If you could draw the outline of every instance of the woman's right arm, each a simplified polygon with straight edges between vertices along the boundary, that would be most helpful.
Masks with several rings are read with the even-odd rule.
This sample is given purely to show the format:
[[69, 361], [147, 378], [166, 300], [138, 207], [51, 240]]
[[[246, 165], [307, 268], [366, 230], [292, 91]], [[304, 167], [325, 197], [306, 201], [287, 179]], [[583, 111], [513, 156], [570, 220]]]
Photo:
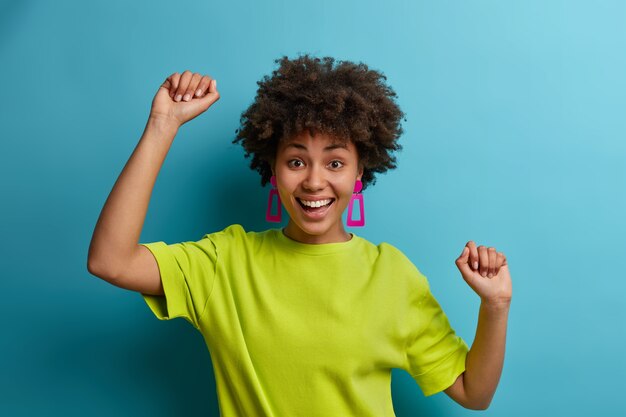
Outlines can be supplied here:
[[209, 77], [186, 71], [182, 74], [171, 74], [160, 87], [153, 100], [150, 115], [143, 134], [116, 182], [105, 203], [95, 227], [89, 249], [87, 268], [90, 273], [103, 279], [116, 286], [148, 294], [164, 295], [158, 266], [151, 252], [143, 246], [138, 244], [154, 184], [179, 127], [208, 109], [219, 97], [215, 81]]

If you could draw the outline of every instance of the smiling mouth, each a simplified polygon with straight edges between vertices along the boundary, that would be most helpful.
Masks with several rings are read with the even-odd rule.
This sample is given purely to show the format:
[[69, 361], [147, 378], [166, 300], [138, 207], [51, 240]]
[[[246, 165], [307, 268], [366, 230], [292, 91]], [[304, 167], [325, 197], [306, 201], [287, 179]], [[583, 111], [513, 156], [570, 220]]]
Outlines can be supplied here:
[[317, 200], [313, 201], [303, 200], [297, 197], [297, 201], [304, 210], [309, 213], [314, 213], [320, 211], [322, 211], [330, 206], [336, 199], [329, 199]]

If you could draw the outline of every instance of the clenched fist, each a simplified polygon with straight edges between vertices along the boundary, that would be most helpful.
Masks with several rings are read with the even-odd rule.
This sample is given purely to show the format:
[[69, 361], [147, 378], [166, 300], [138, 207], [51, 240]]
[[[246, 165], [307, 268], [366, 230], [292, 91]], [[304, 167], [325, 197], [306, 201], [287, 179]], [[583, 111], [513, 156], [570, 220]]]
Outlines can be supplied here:
[[153, 100], [150, 114], [150, 118], [160, 119], [168, 123], [171, 123], [178, 127], [197, 116], [205, 111], [221, 97], [217, 89], [216, 81], [207, 75], [186, 71], [181, 74], [175, 73], [169, 76], [160, 87]]
[[495, 248], [482, 246], [477, 247], [473, 241], [469, 241], [464, 248], [462, 253], [455, 262], [463, 277], [467, 283], [480, 297], [483, 302], [502, 305], [510, 303], [512, 296], [512, 285], [508, 266], [506, 258], [503, 253], [497, 252]]

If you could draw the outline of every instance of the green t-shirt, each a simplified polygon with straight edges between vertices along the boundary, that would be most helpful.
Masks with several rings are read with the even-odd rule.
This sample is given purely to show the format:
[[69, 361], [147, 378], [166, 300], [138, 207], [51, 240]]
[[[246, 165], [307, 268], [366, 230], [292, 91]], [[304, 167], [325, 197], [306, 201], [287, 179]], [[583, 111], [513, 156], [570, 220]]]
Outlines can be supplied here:
[[398, 249], [384, 242], [377, 246], [355, 235], [348, 242], [313, 245], [292, 241], [277, 228], [261, 232], [247, 232], [239, 225], [232, 225], [219, 232], [205, 235], [201, 240], [171, 244], [156, 242], [143, 244], [154, 254], [160, 270], [165, 296], [142, 295], [153, 313], [161, 320], [183, 317], [202, 333], [209, 350], [214, 370], [220, 411], [223, 417], [284, 416], [326, 417], [331, 416], [394, 416], [391, 393], [391, 368], [405, 369], [416, 381], [426, 397], [449, 387], [464, 370], [468, 347], [450, 326], [449, 321], [430, 291], [427, 279]]

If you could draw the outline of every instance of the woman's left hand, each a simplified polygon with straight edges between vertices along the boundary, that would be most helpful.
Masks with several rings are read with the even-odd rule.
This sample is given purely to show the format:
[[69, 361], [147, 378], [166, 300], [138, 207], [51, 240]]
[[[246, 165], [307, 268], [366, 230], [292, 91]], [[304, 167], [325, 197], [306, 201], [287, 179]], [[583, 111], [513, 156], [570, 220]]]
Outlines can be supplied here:
[[508, 265], [505, 255], [501, 252], [497, 252], [495, 248], [482, 246], [477, 247], [473, 241], [469, 241], [464, 248], [462, 254], [455, 262], [467, 284], [480, 296], [482, 302], [495, 305], [509, 304], [512, 297], [512, 285]]

